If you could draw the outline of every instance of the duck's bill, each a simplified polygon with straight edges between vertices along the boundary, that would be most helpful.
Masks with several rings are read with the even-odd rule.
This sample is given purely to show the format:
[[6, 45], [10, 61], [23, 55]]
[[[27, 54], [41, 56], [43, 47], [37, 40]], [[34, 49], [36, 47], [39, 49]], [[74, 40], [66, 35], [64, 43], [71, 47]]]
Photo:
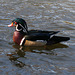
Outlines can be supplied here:
[[9, 25], [8, 26], [8, 27], [12, 27], [15, 26], [16, 28], [16, 24], [14, 24], [13, 22]]
[[8, 27], [12, 27], [13, 25], [13, 23], [12, 23], [8, 25]]

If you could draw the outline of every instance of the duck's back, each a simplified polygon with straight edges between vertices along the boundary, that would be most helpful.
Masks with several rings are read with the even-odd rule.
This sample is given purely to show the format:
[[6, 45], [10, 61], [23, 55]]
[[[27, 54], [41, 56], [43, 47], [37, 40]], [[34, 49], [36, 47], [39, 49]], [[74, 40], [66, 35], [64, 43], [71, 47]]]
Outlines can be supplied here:
[[51, 39], [49, 38], [60, 31], [48, 31], [36, 30], [30, 30], [26, 36], [24, 37], [28, 40], [33, 40], [31, 41], [42, 40], [46, 40]]

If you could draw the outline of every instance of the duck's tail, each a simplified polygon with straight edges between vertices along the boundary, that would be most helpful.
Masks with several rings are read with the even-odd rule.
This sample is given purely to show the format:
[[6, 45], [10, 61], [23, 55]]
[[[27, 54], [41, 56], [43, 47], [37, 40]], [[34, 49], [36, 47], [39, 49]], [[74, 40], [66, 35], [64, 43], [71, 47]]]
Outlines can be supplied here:
[[57, 36], [53, 36], [52, 38], [47, 41], [47, 45], [50, 45], [58, 43], [65, 41], [67, 41], [71, 39], [68, 37]]

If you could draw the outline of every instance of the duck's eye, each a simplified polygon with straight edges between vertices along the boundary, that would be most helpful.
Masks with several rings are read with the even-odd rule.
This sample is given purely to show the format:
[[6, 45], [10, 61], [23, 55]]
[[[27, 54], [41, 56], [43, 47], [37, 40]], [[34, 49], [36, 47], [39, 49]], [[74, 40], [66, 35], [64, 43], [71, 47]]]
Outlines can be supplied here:
[[16, 24], [17, 24], [17, 22], [13, 22]]

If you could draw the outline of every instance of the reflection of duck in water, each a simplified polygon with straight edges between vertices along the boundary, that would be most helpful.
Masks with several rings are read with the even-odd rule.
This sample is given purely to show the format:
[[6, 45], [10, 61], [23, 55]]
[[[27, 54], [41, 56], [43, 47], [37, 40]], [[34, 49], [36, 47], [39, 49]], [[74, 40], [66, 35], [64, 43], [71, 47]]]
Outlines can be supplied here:
[[[9, 56], [9, 60], [15, 65], [19, 67], [29, 66], [30, 68], [30, 65], [26, 64], [24, 63], [26, 62], [22, 62], [26, 59], [27, 59], [27, 56], [26, 55], [28, 52], [33, 53], [40, 54], [53, 55], [57, 55], [59, 54], [55, 53], [53, 49], [60, 48], [67, 48], [68, 46], [58, 43], [58, 44], [53, 45], [49, 46], [35, 47], [36, 46], [32, 47], [34, 46], [30, 47], [25, 47], [21, 48], [21, 49], [20, 51], [20, 46], [19, 46], [16, 44], [12, 46], [16, 49], [15, 52], [10, 53], [12, 54], [6, 54]], [[19, 58], [23, 58], [23, 60], [19, 60]]]
[[[27, 25], [25, 21], [24, 20], [20, 18], [15, 18], [17, 19], [14, 19], [10, 25], [7, 26], [10, 27], [15, 26], [16, 27], [16, 31], [14, 33], [13, 37], [13, 41], [19, 45], [24, 46], [22, 45], [29, 46], [37, 46], [50, 45], [58, 43], [63, 41], [67, 41], [71, 38], [67, 37], [57, 36], [53, 36], [59, 32], [60, 31], [48, 31], [36, 30], [32, 30], [28, 31]], [[38, 40], [44, 40], [42, 41], [36, 41]]]
[[[59, 54], [55, 53], [53, 49], [60, 48], [67, 48], [68, 46], [58, 43], [58, 44], [53, 45], [49, 46], [35, 47], [36, 46], [32, 47], [34, 46], [30, 47], [22, 47], [20, 51], [20, 46], [19, 46], [16, 44], [12, 46], [16, 49], [15, 52], [10, 53], [12, 54], [6, 54], [9, 56], [9, 60], [15, 65], [19, 67], [29, 66], [30, 68], [30, 65], [26, 64], [24, 63], [26, 62], [22, 62], [26, 59], [27, 59], [28, 56], [25, 55], [29, 52], [32, 53], [40, 54], [53, 55], [57, 55]], [[21, 58], [23, 58], [23, 60], [18, 60]]]

